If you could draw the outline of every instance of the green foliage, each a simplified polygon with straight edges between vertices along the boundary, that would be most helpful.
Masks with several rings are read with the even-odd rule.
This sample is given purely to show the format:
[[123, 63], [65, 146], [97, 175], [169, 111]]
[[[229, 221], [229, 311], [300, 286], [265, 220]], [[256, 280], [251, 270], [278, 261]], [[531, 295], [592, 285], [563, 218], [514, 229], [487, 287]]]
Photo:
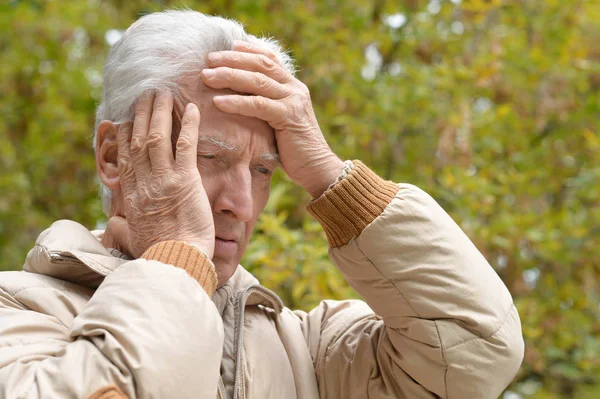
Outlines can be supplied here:
[[[527, 348], [524, 364], [510, 389], [525, 398], [597, 398], [600, 394], [600, 95], [600, 0], [584, 0], [360, 1], [223, 0], [201, 1], [89, 1], [11, 0], [0, 5], [0, 208], [0, 269], [18, 269], [38, 233], [58, 218], [74, 219], [93, 229], [102, 220], [91, 142], [94, 109], [100, 93], [102, 64], [108, 50], [106, 31], [125, 28], [141, 14], [178, 5], [242, 20], [252, 33], [272, 35], [282, 41], [299, 63], [299, 78], [309, 86], [321, 126], [335, 152], [343, 158], [359, 158], [390, 180], [414, 183], [431, 193], [454, 217], [497, 270], [513, 294], [522, 319]], [[271, 200], [259, 223], [243, 263], [267, 286], [278, 292], [290, 307], [311, 308], [322, 298], [345, 298], [355, 295], [328, 260], [325, 235], [304, 209], [309, 197], [279, 173], [275, 179]]]

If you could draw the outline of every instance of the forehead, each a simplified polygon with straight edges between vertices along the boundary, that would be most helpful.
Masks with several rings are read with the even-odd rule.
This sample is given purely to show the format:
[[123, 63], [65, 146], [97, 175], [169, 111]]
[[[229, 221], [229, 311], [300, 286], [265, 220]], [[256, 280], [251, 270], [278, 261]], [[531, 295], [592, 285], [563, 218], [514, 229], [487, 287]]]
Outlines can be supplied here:
[[274, 131], [268, 123], [259, 119], [244, 116], [237, 114], [231, 114], [223, 112], [216, 108], [213, 102], [213, 98], [218, 95], [235, 94], [239, 94], [229, 90], [218, 90], [206, 87], [203, 83], [198, 83], [194, 89], [187, 89], [182, 92], [183, 104], [176, 104], [182, 111], [188, 102], [194, 102], [198, 107], [200, 112], [201, 118], [199, 129], [199, 136], [214, 136], [237, 147], [246, 145], [252, 142], [255, 147], [272, 150], [276, 147]]

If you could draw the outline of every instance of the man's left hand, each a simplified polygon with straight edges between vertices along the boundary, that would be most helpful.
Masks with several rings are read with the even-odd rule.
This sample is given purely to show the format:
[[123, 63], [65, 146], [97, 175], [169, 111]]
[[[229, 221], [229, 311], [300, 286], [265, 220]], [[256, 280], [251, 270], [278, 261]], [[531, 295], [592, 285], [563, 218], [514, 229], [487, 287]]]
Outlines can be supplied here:
[[321, 131], [312, 107], [309, 91], [305, 84], [298, 80], [283, 67], [272, 52], [245, 42], [235, 41], [233, 51], [223, 51], [210, 53], [208, 57], [209, 68], [203, 70], [201, 75], [205, 85], [215, 89], [228, 89], [248, 95], [234, 94], [215, 96], [213, 100], [215, 106], [223, 112], [239, 114], [264, 120], [274, 129], [281, 162], [284, 172], [296, 183], [305, 189], [315, 198], [321, 195], [339, 175], [344, 167], [344, 163], [332, 152]]

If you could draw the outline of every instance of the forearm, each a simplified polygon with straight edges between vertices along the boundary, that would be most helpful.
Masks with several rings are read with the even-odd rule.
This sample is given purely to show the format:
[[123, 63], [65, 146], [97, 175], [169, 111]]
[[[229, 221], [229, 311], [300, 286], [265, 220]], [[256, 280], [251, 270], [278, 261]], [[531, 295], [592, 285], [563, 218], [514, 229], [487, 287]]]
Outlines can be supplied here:
[[323, 195], [320, 203], [311, 203], [311, 211], [321, 221], [331, 245], [330, 256], [347, 280], [383, 320], [388, 331], [387, 339], [395, 349], [390, 353], [399, 367], [432, 392], [441, 397], [496, 397], [514, 376], [523, 356], [523, 346], [518, 315], [506, 286], [464, 233], [432, 198], [417, 187], [385, 182], [359, 164], [358, 169]]
[[[351, 174], [308, 208], [322, 224], [330, 241], [332, 258], [348, 279], [377, 311], [379, 302], [389, 303], [390, 297], [398, 297], [404, 305], [393, 311], [393, 315], [420, 316], [431, 319], [446, 318], [451, 313], [473, 326], [466, 309], [471, 309], [480, 314], [492, 313], [500, 317], [505, 314], [512, 301], [504, 284], [464, 233], [439, 205], [428, 195], [412, 185], [399, 185], [384, 181], [358, 161]], [[382, 278], [389, 282], [389, 290], [372, 290], [371, 283]], [[384, 313], [390, 313], [389, 306], [396, 307], [388, 304]], [[450, 298], [453, 305], [447, 305]], [[352, 240], [354, 245], [348, 245]]]
[[[9, 346], [0, 345], [0, 361], [4, 366], [0, 372], [0, 397], [43, 397], [86, 398], [94, 393], [112, 389], [114, 393], [131, 398], [157, 395], [163, 397], [185, 397], [205, 393], [207, 397], [216, 397], [221, 351], [213, 349], [223, 347], [222, 323], [214, 305], [203, 289], [182, 270], [159, 262], [141, 259], [125, 263], [107, 277], [69, 327], [60, 329], [54, 317], [35, 312], [26, 316], [17, 302], [14, 308], [0, 307], [0, 315], [9, 323], [22, 326], [20, 331], [35, 327], [38, 331], [35, 341], [29, 342], [23, 338]], [[4, 341], [11, 342], [10, 337], [4, 336]]]

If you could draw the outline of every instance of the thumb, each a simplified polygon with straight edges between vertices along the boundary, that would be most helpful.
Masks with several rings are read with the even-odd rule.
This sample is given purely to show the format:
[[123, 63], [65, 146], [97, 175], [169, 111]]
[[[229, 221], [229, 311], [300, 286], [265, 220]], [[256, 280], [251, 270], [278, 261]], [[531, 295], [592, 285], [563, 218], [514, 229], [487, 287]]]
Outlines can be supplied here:
[[129, 227], [126, 219], [119, 216], [113, 216], [108, 221], [105, 233], [106, 240], [106, 244], [130, 256], [135, 257], [129, 242]]

